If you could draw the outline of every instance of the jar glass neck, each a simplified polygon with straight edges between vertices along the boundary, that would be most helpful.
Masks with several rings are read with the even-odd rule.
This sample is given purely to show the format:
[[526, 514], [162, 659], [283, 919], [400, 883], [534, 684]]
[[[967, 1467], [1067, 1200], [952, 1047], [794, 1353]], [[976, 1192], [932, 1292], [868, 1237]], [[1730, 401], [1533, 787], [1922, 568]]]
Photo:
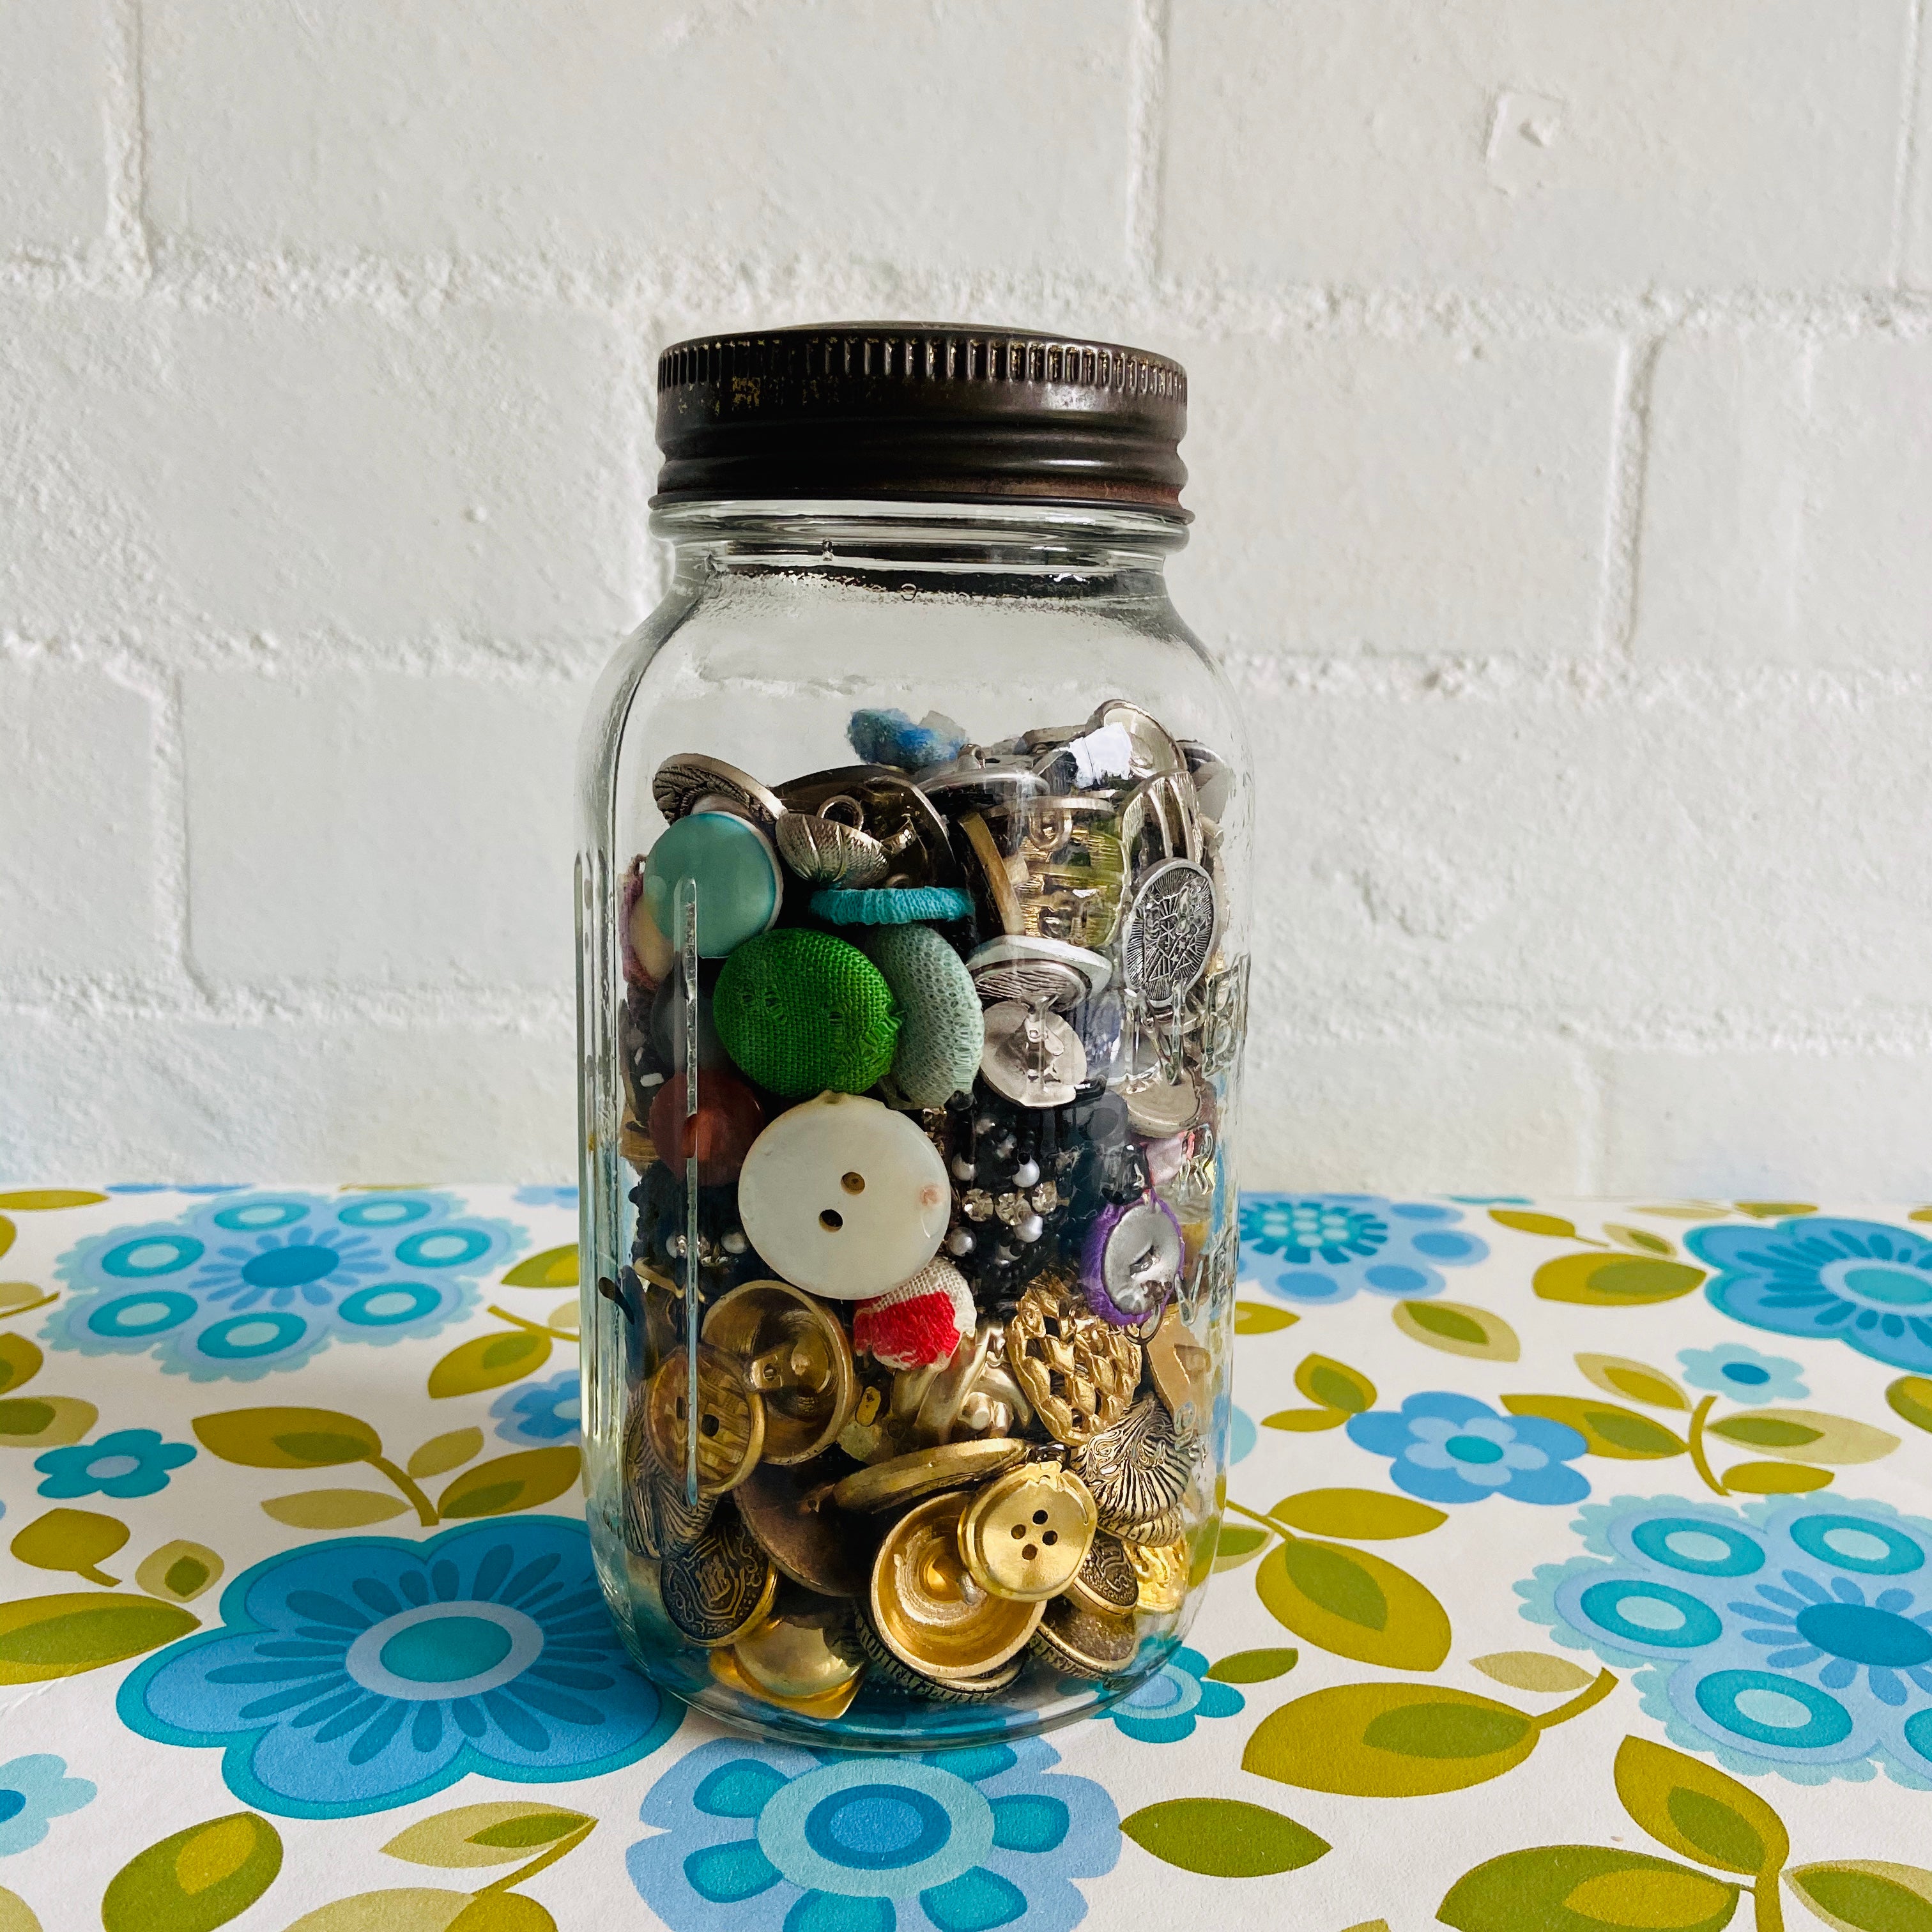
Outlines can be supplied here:
[[717, 569], [846, 570], [870, 562], [1047, 572], [1159, 572], [1166, 555], [1184, 545], [1186, 527], [1178, 520], [1139, 508], [1000, 502], [920, 502], [728, 500], [672, 504], [652, 512], [652, 532], [676, 544], [680, 559]]

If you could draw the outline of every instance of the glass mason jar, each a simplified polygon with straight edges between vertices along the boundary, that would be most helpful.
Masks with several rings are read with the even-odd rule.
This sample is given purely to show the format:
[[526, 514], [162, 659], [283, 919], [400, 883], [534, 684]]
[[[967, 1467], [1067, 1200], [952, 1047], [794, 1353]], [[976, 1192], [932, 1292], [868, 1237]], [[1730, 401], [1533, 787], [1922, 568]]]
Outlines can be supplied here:
[[1150, 353], [1022, 332], [856, 324], [686, 343], [661, 360], [656, 531], [675, 546], [670, 591], [605, 671], [583, 739], [578, 880], [585, 1466], [590, 1532], [607, 1600], [638, 1666], [676, 1695], [736, 1728], [813, 1744], [912, 1750], [1043, 1730], [1126, 1697], [1182, 1640], [1212, 1566], [1222, 1490], [1237, 1232], [1232, 1144], [1245, 1010], [1250, 793], [1236, 700], [1167, 598], [1162, 562], [1183, 541], [1184, 372]]

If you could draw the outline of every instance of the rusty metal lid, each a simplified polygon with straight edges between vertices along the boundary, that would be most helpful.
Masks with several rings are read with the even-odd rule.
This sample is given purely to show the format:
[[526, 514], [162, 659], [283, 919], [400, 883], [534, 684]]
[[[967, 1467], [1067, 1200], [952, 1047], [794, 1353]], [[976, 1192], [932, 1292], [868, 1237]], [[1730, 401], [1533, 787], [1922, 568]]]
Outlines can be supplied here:
[[1173, 359], [1139, 349], [1037, 332], [957, 324], [854, 322], [704, 336], [671, 346], [658, 361], [656, 438], [664, 457], [653, 506], [717, 500], [1002, 500], [1145, 509], [1185, 522], [1179, 495], [1186, 476], [1177, 448], [1186, 428], [1186, 372]]

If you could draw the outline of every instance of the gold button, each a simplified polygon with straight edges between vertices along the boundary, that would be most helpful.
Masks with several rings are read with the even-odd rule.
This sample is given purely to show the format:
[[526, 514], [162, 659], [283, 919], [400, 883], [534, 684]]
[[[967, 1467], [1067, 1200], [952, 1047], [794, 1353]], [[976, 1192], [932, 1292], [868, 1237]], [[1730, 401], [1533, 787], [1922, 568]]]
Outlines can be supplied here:
[[766, 1431], [762, 1456], [766, 1462], [787, 1465], [807, 1461], [826, 1448], [843, 1429], [856, 1400], [858, 1384], [849, 1341], [842, 1323], [824, 1304], [784, 1282], [761, 1280], [744, 1283], [722, 1298], [705, 1316], [704, 1342], [737, 1359], [743, 1379], [764, 1403]]
[[977, 1492], [961, 1520], [960, 1547], [971, 1575], [984, 1590], [1023, 1602], [1041, 1602], [1065, 1589], [1084, 1562], [1098, 1524], [1094, 1499], [1078, 1478], [1052, 1462], [1034, 1462], [1011, 1469]]
[[862, 1674], [857, 1672], [842, 1686], [815, 1696], [795, 1698], [782, 1696], [768, 1690], [740, 1664], [735, 1649], [723, 1648], [711, 1652], [709, 1666], [718, 1684], [744, 1697], [820, 1720], [833, 1720], [843, 1716], [861, 1688]]
[[1123, 1420], [1072, 1452], [1071, 1465], [1092, 1493], [1102, 1524], [1117, 1534], [1144, 1544], [1170, 1542], [1178, 1532], [1178, 1506], [1191, 1475], [1198, 1446], [1196, 1438], [1179, 1431], [1166, 1408], [1150, 1395], [1140, 1399]]
[[957, 1492], [932, 1498], [913, 1508], [887, 1533], [874, 1561], [868, 1599], [872, 1623], [878, 1636], [892, 1653], [922, 1678], [962, 1684], [986, 1678], [1023, 1648], [1040, 1619], [1040, 1606], [989, 1592], [968, 1569], [959, 1547], [959, 1527], [967, 1498]]
[[1147, 1366], [1156, 1392], [1180, 1427], [1199, 1432], [1211, 1412], [1215, 1378], [1210, 1352], [1196, 1341], [1177, 1306], [1170, 1302], [1154, 1336], [1145, 1344]]
[[1014, 1438], [986, 1438], [938, 1445], [872, 1465], [846, 1475], [832, 1489], [831, 1501], [841, 1509], [867, 1512], [888, 1508], [943, 1490], [958, 1488], [1006, 1469], [1024, 1456], [1026, 1444]]
[[1132, 1664], [1137, 1648], [1132, 1618], [1097, 1612], [1076, 1602], [1071, 1597], [1062, 1597], [1048, 1606], [1040, 1627], [1030, 1642], [1032, 1649], [1069, 1675], [1091, 1680], [1117, 1676]]
[[702, 1495], [694, 1506], [688, 1503], [682, 1477], [675, 1478], [658, 1462], [650, 1444], [648, 1402], [640, 1400], [633, 1402], [623, 1430], [622, 1461], [623, 1536], [627, 1544], [635, 1553], [650, 1558], [662, 1558], [670, 1548], [694, 1541], [705, 1528], [714, 1508], [713, 1499]]
[[1056, 1275], [1046, 1275], [1029, 1286], [1006, 1328], [1006, 1364], [1048, 1430], [1061, 1442], [1078, 1446], [1125, 1417], [1141, 1378], [1142, 1349], [1138, 1342], [1088, 1310], [1069, 1282]]
[[[764, 1406], [758, 1394], [747, 1388], [734, 1359], [716, 1349], [701, 1346], [698, 1354], [698, 1458], [700, 1496], [722, 1495], [742, 1480], [758, 1463], [762, 1450], [766, 1426]], [[687, 1469], [688, 1354], [680, 1348], [670, 1355], [652, 1378], [646, 1394], [648, 1431], [652, 1450], [674, 1479], [682, 1481]]]
[[692, 1642], [708, 1648], [730, 1644], [756, 1624], [768, 1612], [776, 1591], [777, 1574], [761, 1548], [748, 1534], [733, 1507], [723, 1506], [694, 1543], [666, 1555], [660, 1568], [660, 1590], [666, 1614], [674, 1627]]
[[1188, 1585], [1189, 1555], [1185, 1541], [1177, 1540], [1165, 1544], [1151, 1545], [1126, 1543], [1124, 1549], [1138, 1582], [1138, 1609], [1162, 1616], [1178, 1610], [1185, 1600]]
[[849, 1644], [834, 1645], [838, 1632], [773, 1616], [737, 1640], [732, 1649], [742, 1671], [768, 1692], [785, 1699], [814, 1699], [833, 1693], [857, 1678], [862, 1666], [856, 1654], [848, 1654]]
[[1116, 1616], [1131, 1616], [1138, 1605], [1138, 1580], [1120, 1540], [1103, 1529], [1096, 1532], [1086, 1559], [1068, 1586], [1066, 1595], [1075, 1602], [1099, 1615]]
[[830, 1499], [829, 1484], [821, 1471], [761, 1464], [731, 1495], [741, 1519], [783, 1576], [821, 1596], [841, 1600], [862, 1596], [866, 1588], [875, 1530], [837, 1508]]

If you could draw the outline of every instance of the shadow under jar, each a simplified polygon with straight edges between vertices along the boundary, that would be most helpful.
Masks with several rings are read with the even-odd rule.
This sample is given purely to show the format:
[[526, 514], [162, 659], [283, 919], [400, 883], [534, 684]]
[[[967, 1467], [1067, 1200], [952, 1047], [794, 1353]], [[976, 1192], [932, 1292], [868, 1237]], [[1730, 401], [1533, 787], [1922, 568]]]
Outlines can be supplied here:
[[1251, 790], [1233, 694], [1168, 600], [1162, 561], [1182, 543], [1185, 375], [1172, 361], [1115, 346], [962, 326], [852, 324], [694, 340], [661, 359], [654, 527], [676, 550], [670, 593], [604, 673], [583, 739], [578, 889], [586, 1474], [590, 1532], [608, 1602], [638, 1665], [674, 1694], [737, 1728], [817, 1745], [914, 1750], [1043, 1730], [1118, 1702], [1156, 1671], [1188, 1628], [1213, 1562], [1224, 1458], [1236, 1233], [1233, 1133], [1245, 1013]]

